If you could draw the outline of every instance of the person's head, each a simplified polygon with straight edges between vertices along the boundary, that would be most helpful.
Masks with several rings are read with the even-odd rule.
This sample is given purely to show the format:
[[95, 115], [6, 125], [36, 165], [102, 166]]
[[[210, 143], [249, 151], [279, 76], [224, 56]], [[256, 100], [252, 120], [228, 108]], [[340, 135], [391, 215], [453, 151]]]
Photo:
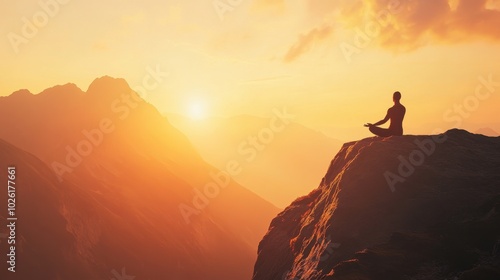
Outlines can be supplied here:
[[395, 103], [399, 103], [401, 98], [401, 93], [399, 91], [395, 91], [397, 92], [394, 92], [393, 96], [393, 100]]

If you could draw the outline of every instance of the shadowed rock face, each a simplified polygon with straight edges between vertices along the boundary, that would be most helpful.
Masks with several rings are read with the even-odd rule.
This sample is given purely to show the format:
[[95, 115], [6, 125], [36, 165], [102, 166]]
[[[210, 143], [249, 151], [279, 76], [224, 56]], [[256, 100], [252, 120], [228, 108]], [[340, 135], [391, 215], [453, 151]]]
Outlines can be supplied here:
[[333, 160], [327, 173], [319, 187], [308, 195], [295, 201], [272, 221], [269, 231], [260, 243], [257, 261], [254, 270], [253, 280], [300, 279], [447, 279], [500, 279], [500, 150], [500, 139], [473, 134], [460, 130], [451, 130], [440, 136], [408, 136], [385, 138], [371, 138], [345, 144]]

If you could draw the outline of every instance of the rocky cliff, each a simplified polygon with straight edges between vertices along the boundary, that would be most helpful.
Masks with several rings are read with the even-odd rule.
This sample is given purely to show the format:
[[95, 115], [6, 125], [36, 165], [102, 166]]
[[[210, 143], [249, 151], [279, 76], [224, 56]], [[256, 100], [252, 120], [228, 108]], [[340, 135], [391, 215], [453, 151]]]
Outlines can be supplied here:
[[441, 135], [429, 136], [408, 136], [384, 138], [371, 138], [345, 144], [332, 162], [319, 187], [308, 195], [296, 200], [273, 220], [268, 232], [260, 243], [253, 280], [297, 279], [500, 279], [500, 137], [488, 137], [454, 129]]

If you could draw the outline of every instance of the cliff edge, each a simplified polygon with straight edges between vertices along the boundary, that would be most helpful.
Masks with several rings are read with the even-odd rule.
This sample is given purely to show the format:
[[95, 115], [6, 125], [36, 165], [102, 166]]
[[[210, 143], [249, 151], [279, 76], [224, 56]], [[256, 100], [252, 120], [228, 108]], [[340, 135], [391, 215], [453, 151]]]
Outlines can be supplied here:
[[384, 138], [370, 138], [345, 144], [335, 157], [319, 187], [308, 195], [296, 200], [273, 220], [268, 232], [260, 243], [253, 280], [349, 279], [500, 279], [500, 137], [489, 137], [473, 134], [463, 130], [454, 129], [440, 135], [428, 136], [407, 136]]

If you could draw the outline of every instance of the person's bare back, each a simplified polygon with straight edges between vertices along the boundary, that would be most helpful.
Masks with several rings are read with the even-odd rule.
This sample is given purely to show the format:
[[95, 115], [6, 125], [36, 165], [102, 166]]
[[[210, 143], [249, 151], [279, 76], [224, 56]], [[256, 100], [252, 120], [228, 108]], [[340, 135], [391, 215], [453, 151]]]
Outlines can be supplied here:
[[[400, 103], [401, 96], [401, 92], [395, 92], [393, 95], [394, 106], [388, 109], [387, 113], [384, 119], [374, 124], [369, 123], [365, 124], [365, 127], [369, 127], [369, 130], [374, 134], [378, 136], [384, 137], [393, 136], [399, 136], [403, 135], [403, 127], [402, 123], [406, 112], [406, 108]], [[377, 127], [385, 123], [390, 120], [390, 125], [388, 129]]]

